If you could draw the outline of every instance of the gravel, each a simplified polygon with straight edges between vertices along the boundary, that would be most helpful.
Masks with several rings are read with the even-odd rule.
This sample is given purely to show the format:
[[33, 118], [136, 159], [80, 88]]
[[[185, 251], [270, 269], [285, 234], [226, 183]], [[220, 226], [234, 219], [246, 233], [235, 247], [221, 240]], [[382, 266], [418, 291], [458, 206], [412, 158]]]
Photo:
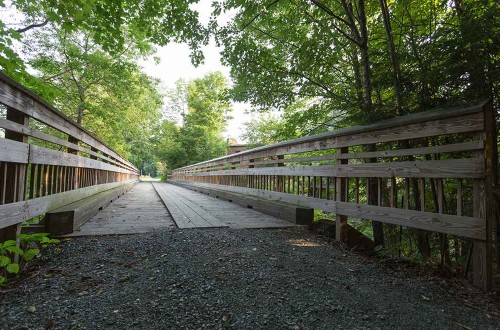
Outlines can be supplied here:
[[37, 271], [27, 275], [10, 291], [3, 295], [0, 306], [0, 329], [205, 329], [347, 329], [436, 329], [459, 328], [494, 329], [499, 325], [476, 308], [471, 308], [462, 304], [457, 293], [435, 281], [412, 277], [391, 270], [373, 260], [357, 255], [302, 228], [273, 230], [200, 229], [159, 231], [155, 233], [117, 236], [85, 237], [67, 240], [37, 261], [40, 265]]

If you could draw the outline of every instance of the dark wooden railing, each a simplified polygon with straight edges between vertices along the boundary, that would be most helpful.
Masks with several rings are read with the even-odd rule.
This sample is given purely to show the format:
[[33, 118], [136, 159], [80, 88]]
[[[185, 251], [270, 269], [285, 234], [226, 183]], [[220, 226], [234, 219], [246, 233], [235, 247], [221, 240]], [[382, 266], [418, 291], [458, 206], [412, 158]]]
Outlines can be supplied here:
[[497, 151], [495, 118], [490, 101], [478, 105], [421, 113], [384, 121], [372, 125], [348, 128], [270, 145], [180, 168], [173, 171], [170, 180], [197, 187], [206, 187], [250, 195], [266, 199], [287, 202], [336, 214], [337, 240], [345, 240], [346, 233], [345, 225], [349, 217], [365, 219], [465, 237], [473, 239], [473, 260], [474, 284], [486, 290], [491, 286], [492, 261], [491, 244], [494, 221], [494, 202], [492, 191], [497, 179]]
[[20, 223], [91, 195], [137, 180], [139, 176], [137, 168], [80, 126], [35, 95], [4, 75], [0, 73], [0, 115], [0, 152], [0, 241], [14, 239], [20, 230]]

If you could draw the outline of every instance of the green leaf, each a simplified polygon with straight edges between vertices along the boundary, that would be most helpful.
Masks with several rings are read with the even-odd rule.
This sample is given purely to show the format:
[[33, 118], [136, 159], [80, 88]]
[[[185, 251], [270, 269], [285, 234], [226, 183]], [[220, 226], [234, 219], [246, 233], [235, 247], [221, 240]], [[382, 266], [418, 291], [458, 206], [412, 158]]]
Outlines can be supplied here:
[[11, 259], [9, 257], [5, 256], [0, 256], [0, 267], [4, 267], [8, 265], [9, 263], [10, 265]]
[[7, 272], [11, 273], [15, 273], [15, 274], [19, 273], [20, 268], [19, 265], [19, 264], [12, 263], [8, 265], [7, 266], [6, 268]]
[[5, 249], [10, 252], [20, 254], [18, 255], [23, 255], [24, 251], [20, 248], [15, 246], [10, 246]]
[[30, 249], [26, 251], [25, 251], [23, 256], [24, 260], [29, 261], [33, 259], [34, 257], [40, 253], [40, 250], [38, 249]]
[[4, 286], [4, 284], [5, 284], [7, 280], [4, 276], [0, 276], [0, 286]]
[[4, 242], [3, 245], [5, 247], [14, 246], [18, 243], [14, 240], [8, 240]]

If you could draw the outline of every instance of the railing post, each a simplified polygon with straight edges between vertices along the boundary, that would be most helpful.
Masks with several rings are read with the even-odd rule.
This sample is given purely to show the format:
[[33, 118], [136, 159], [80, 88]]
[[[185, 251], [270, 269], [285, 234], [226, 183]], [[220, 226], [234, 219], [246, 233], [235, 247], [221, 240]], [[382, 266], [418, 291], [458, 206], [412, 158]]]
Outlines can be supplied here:
[[[80, 169], [77, 167], [75, 167], [73, 173], [72, 181], [72, 185], [73, 189], [78, 189], [79, 187], [79, 181]], [[79, 140], [71, 136], [69, 136], [68, 139], [69, 142], [77, 145], [79, 144]], [[75, 149], [68, 148], [67, 152], [70, 154], [78, 155], [79, 153], [79, 151]]]
[[[345, 242], [347, 239], [347, 216], [336, 214], [336, 240], [338, 241]], [[344, 177], [336, 177], [336, 196], [335, 200], [338, 202], [347, 202], [347, 189], [346, 185], [347, 179]], [[340, 154], [344, 154], [348, 152], [348, 148], [344, 146], [343, 148], [339, 148], [337, 152]], [[337, 161], [337, 164], [348, 164], [348, 159], [342, 159]]]
[[[7, 165], [6, 176], [6, 184], [4, 198], [5, 196], [5, 203], [11, 203], [23, 201], [25, 200], [26, 188], [27, 164], [16, 164], [12, 163]], [[8, 240], [16, 240], [21, 231], [21, 224], [18, 224], [0, 229], [0, 242]], [[7, 109], [6, 119], [24, 126], [29, 126], [29, 117], [23, 113], [9, 107]], [[6, 129], [5, 138], [26, 143], [28, 141], [28, 137], [21, 133], [12, 132]]]
[[495, 206], [493, 193], [493, 189], [497, 181], [497, 173], [496, 173], [498, 158], [496, 136], [496, 121], [491, 101], [483, 106], [485, 130], [479, 137], [484, 140], [485, 146], [483, 155], [485, 162], [485, 179], [474, 179], [473, 184], [473, 217], [485, 219], [485, 226], [486, 240], [473, 240], [473, 284], [482, 290], [487, 291], [491, 289], [492, 281], [492, 246], [491, 242], [492, 238], [492, 226], [495, 219]]
[[[277, 178], [276, 183], [277, 187], [276, 191], [280, 192], [284, 192], [284, 190], [282, 186], [284, 182], [284, 177], [281, 175], [277, 175]], [[277, 158], [279, 160], [284, 159], [284, 155], [278, 155]], [[286, 165], [283, 163], [279, 163], [278, 162], [277, 167], [283, 167]]]

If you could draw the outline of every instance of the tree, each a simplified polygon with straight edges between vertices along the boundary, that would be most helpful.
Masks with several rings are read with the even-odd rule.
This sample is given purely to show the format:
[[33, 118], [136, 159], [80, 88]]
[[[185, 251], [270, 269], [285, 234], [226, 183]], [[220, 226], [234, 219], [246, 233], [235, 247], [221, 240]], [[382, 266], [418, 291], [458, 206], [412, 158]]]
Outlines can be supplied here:
[[71, 118], [98, 136], [106, 143], [128, 157], [133, 144], [144, 140], [159, 120], [162, 101], [158, 88], [158, 81], [152, 80], [140, 71], [139, 65], [135, 64], [136, 51], [125, 51], [121, 54], [112, 56], [92, 41], [88, 34], [74, 33], [70, 34], [62, 33], [38, 35], [34, 46], [38, 51], [30, 61], [30, 66], [39, 72], [39, 78], [51, 89], [46, 88], [36, 91], [42, 96]]
[[227, 95], [228, 86], [225, 77], [219, 72], [206, 74], [203, 78], [190, 81], [185, 88], [177, 89], [177, 93], [171, 94], [169, 103], [175, 103], [179, 100], [186, 100], [187, 106], [187, 113], [183, 115], [183, 122], [182, 127], [178, 127], [167, 115], [160, 128], [160, 132], [157, 136], [158, 142], [157, 154], [159, 159], [165, 163], [168, 169], [172, 169], [190, 164], [199, 162], [224, 155], [227, 150], [227, 144], [222, 135], [225, 129], [231, 108]]
[[177, 1], [159, 0], [142, 2], [131, 0], [86, 1], [78, 0], [61, 1], [51, 0], [14, 0], [9, 2], [0, 1], [0, 10], [7, 12], [13, 12], [19, 19], [13, 24], [8, 19], [8, 15], [3, 16], [0, 22], [0, 68], [11, 76], [27, 85], [37, 85], [38, 82], [27, 73], [23, 57], [17, 53], [14, 46], [15, 42], [22, 42], [25, 36], [36, 30], [54, 30], [67, 33], [82, 32], [89, 34], [93, 42], [101, 46], [104, 51], [110, 54], [119, 54], [131, 46], [143, 54], [148, 53], [154, 45], [164, 45], [172, 41], [189, 43], [191, 49], [193, 63], [199, 63], [204, 59], [199, 47], [207, 42], [207, 35], [203, 28], [198, 21], [198, 13], [191, 9], [191, 5], [199, 0]]
[[[500, 6], [494, 1], [459, 0], [448, 2], [421, 1], [417, 2], [380, 0], [376, 2], [340, 0], [335, 2], [314, 0], [270, 1], [227, 0], [217, 3], [214, 8], [215, 15], [224, 10], [236, 11], [235, 19], [226, 26], [219, 27], [215, 22], [211, 25], [223, 50], [223, 60], [230, 68], [234, 84], [231, 93], [236, 100], [252, 102], [255, 109], [264, 112], [271, 108], [283, 110], [284, 127], [291, 127], [297, 135], [307, 135], [336, 127], [371, 123], [380, 119], [483, 99], [492, 97], [497, 107], [500, 96], [499, 62], [500, 58], [500, 21], [494, 18], [500, 14]], [[270, 123], [264, 122], [248, 127], [255, 131], [247, 134], [259, 133]], [[301, 110], [287, 114], [286, 108], [303, 101]], [[428, 244], [419, 238], [418, 243], [423, 255]], [[427, 146], [416, 141], [408, 141], [409, 146]], [[418, 196], [418, 187], [413, 183], [413, 195]], [[367, 150], [375, 150], [376, 146], [368, 146]], [[373, 194], [370, 203], [376, 201]]]

